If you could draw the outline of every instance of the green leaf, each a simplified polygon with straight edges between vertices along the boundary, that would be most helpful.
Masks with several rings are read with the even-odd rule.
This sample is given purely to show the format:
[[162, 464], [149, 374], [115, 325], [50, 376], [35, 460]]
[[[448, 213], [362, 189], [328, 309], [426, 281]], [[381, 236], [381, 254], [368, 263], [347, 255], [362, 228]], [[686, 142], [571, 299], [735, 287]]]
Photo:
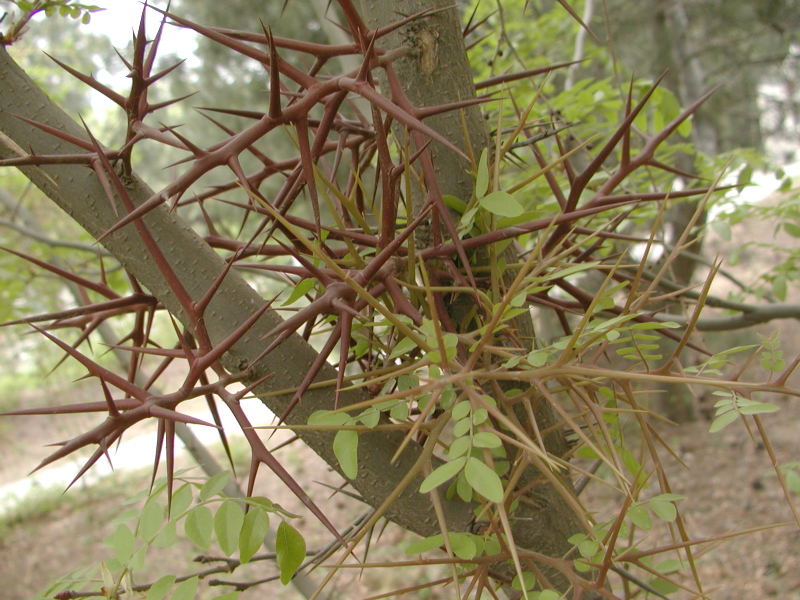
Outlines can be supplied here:
[[578, 552], [585, 558], [591, 558], [598, 552], [599, 548], [599, 543], [595, 540], [590, 538], [586, 538], [579, 543], [577, 545]]
[[406, 555], [421, 554], [433, 549], [438, 548], [444, 545], [444, 539], [442, 534], [438, 534], [427, 537], [411, 542], [405, 549]]
[[199, 505], [189, 511], [184, 521], [184, 533], [189, 540], [198, 547], [204, 550], [208, 549], [210, 545], [213, 531], [214, 518], [210, 509], [204, 505]]
[[474, 220], [479, 208], [477, 205], [467, 210], [463, 213], [459, 222], [458, 233], [460, 238], [462, 238], [471, 231], [474, 225]]
[[293, 290], [287, 299], [283, 302], [282, 306], [286, 306], [292, 304], [309, 292], [314, 286], [317, 280], [310, 278], [305, 278], [294, 286]]
[[333, 451], [345, 475], [350, 479], [356, 479], [358, 474], [358, 433], [353, 430], [341, 430], [336, 433], [333, 442]]
[[200, 489], [199, 496], [201, 501], [204, 501], [219, 494], [226, 486], [230, 478], [230, 473], [226, 471], [217, 474], [208, 479], [205, 484], [204, 483]]
[[174, 575], [164, 575], [151, 585], [147, 592], [146, 600], [163, 600], [169, 590], [172, 586], [176, 578]]
[[420, 493], [426, 493], [437, 487], [450, 479], [458, 473], [463, 468], [467, 461], [467, 457], [463, 457], [444, 463], [432, 471], [422, 482], [419, 489]]
[[790, 235], [796, 238], [800, 238], [800, 225], [790, 222], [784, 222], [783, 225], [784, 230]]
[[172, 515], [181, 515], [191, 504], [193, 496], [191, 486], [188, 484], [183, 484], [178, 490], [173, 493], [171, 506], [170, 509]]
[[685, 565], [679, 560], [675, 559], [666, 559], [666, 560], [659, 562], [654, 568], [657, 572], [665, 574], [673, 573], [679, 571], [684, 568]]
[[489, 432], [479, 432], [473, 436], [473, 442], [474, 446], [482, 448], [497, 448], [502, 446], [502, 443], [500, 439], [495, 433]]
[[244, 512], [237, 502], [230, 500], [226, 500], [219, 507], [214, 518], [214, 528], [218, 542], [225, 556], [229, 556], [237, 550], [240, 533], [244, 519]]
[[145, 540], [149, 541], [158, 533], [164, 518], [164, 506], [153, 498], [147, 501], [142, 509], [138, 525], [138, 536]]
[[475, 557], [478, 553], [478, 548], [473, 535], [468, 533], [456, 532], [449, 534], [450, 545], [455, 556], [463, 560], [469, 560]]
[[530, 591], [535, 587], [536, 583], [536, 579], [534, 574], [528, 571], [524, 571], [522, 574], [522, 579], [521, 581], [519, 575], [517, 575], [512, 579], [511, 587], [516, 590], [520, 590], [520, 591], [524, 589]]
[[311, 414], [308, 419], [308, 424], [316, 426], [330, 426], [337, 427], [348, 424], [352, 420], [346, 413], [336, 412], [325, 410], [318, 410]]
[[471, 441], [468, 436], [464, 436], [455, 439], [451, 444], [448, 450], [448, 457], [451, 459], [455, 459], [467, 453], [471, 447]]
[[494, 534], [485, 540], [485, 553], [488, 555], [492, 555], [500, 553], [502, 549], [502, 547], [496, 535]]
[[358, 417], [362, 424], [369, 428], [373, 428], [377, 426], [379, 422], [380, 418], [380, 411], [375, 407], [370, 407], [362, 412]]
[[210, 600], [238, 600], [240, 592], [236, 591], [232, 591], [215, 597]]
[[480, 408], [472, 412], [472, 424], [477, 426], [483, 423], [488, 420], [488, 410], [484, 408]]
[[676, 592], [679, 588], [673, 583], [662, 578], [655, 578], [648, 582], [650, 586], [657, 592], [663, 595], [667, 595]]
[[487, 149], [483, 149], [478, 164], [476, 176], [475, 191], [476, 198], [482, 198], [487, 193], [489, 181], [488, 164], [488, 158]]
[[194, 600], [196, 596], [199, 580], [198, 576], [195, 576], [176, 585], [175, 589], [171, 597], [171, 600]]
[[458, 213], [459, 215], [463, 215], [467, 207], [467, 203], [455, 196], [447, 194], [443, 194], [442, 199], [446, 206], [451, 209]]
[[743, 168], [742, 168], [737, 177], [737, 187], [743, 187], [749, 185], [751, 182], [753, 171], [752, 167], [749, 165], [747, 165]]
[[453, 427], [453, 436], [460, 437], [466, 435], [470, 430], [472, 426], [472, 419], [469, 417], [457, 421]]
[[778, 406], [770, 403], [758, 402], [752, 402], [744, 405], [740, 405], [739, 412], [744, 415], [754, 415], [775, 412], [779, 410]]
[[527, 356], [527, 360], [530, 365], [536, 368], [544, 366], [548, 361], [552, 353], [552, 349], [541, 349], [530, 352]]
[[629, 508], [628, 515], [633, 523], [638, 527], [644, 530], [650, 530], [652, 526], [652, 522], [650, 514], [646, 507], [640, 505]]
[[306, 550], [306, 545], [304, 540], [300, 533], [293, 527], [283, 520], [278, 527], [276, 538], [276, 546], [277, 562], [280, 573], [280, 577], [281, 583], [285, 585], [290, 581], [305, 558]]
[[132, 531], [124, 524], [119, 524], [115, 531], [104, 539], [104, 543], [110, 547], [114, 552], [116, 558], [123, 565], [127, 563], [133, 553], [135, 545], [135, 537]]
[[652, 497], [651, 500], [668, 501], [673, 502], [677, 502], [685, 500], [687, 496], [673, 493], [663, 493]]
[[389, 358], [396, 358], [401, 356], [410, 352], [418, 347], [416, 342], [410, 338], [404, 337], [395, 345]]
[[677, 510], [673, 503], [669, 501], [656, 498], [650, 500], [649, 504], [655, 514], [664, 521], [669, 522], [673, 522], [677, 516]]
[[453, 407], [451, 417], [455, 420], [460, 420], [466, 417], [470, 414], [471, 410], [471, 403], [468, 401], [463, 401], [456, 403]]
[[466, 480], [474, 490], [486, 498], [490, 501], [498, 503], [503, 501], [503, 492], [502, 483], [498, 475], [486, 465], [475, 457], [469, 457], [464, 471]]
[[267, 512], [257, 507], [251, 507], [249, 511], [245, 516], [239, 539], [239, 559], [242, 564], [248, 562], [253, 555], [257, 552], [264, 542], [264, 539], [269, 527], [269, 518]]
[[505, 191], [499, 190], [482, 197], [479, 201], [480, 206], [492, 214], [503, 217], [515, 217], [524, 213], [524, 209], [517, 199]]
[[721, 430], [726, 427], [733, 422], [739, 417], [738, 413], [734, 411], [731, 411], [718, 415], [712, 422], [709, 428], [709, 433], [715, 433]]
[[399, 402], [392, 407], [389, 413], [391, 418], [400, 421], [407, 419], [409, 415], [409, 409], [408, 405], [404, 402]]
[[158, 534], [151, 543], [154, 547], [169, 547], [175, 544], [177, 540], [177, 530], [175, 521], [167, 521]]
[[787, 282], [786, 278], [782, 276], [778, 276], [773, 279], [772, 284], [772, 292], [776, 298], [782, 302], [786, 300], [787, 294]]
[[692, 116], [689, 116], [678, 126], [676, 130], [678, 134], [687, 139], [691, 134], [692, 128]]

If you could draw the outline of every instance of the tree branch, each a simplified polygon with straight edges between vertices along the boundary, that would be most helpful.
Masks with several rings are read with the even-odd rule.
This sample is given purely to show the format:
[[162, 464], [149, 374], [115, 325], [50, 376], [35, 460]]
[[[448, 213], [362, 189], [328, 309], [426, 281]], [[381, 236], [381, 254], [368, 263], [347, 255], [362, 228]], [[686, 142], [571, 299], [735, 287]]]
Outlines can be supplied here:
[[[75, 153], [76, 147], [18, 118], [25, 117], [86, 141], [86, 132], [39, 89], [2, 48], [0, 53], [0, 145], [0, 158], [17, 157], [27, 153], [48, 154]], [[98, 239], [109, 231], [119, 220], [94, 172], [82, 166], [65, 164], [18, 167], [30, 180], [92, 235]], [[225, 262], [175, 214], [161, 206], [148, 213], [142, 221], [193, 301], [201, 300], [225, 268]], [[390, 460], [405, 435], [397, 431], [364, 432], [359, 436], [360, 454], [358, 478], [351, 482], [368, 504], [378, 506], [389, 496], [420, 455], [420, 445], [410, 443], [394, 463]], [[264, 394], [264, 402], [275, 414], [283, 414], [291, 401], [292, 394], [274, 395], [269, 392], [298, 387], [317, 354], [299, 335], [292, 335], [247, 372], [246, 382], [253, 382], [270, 375], [266, 382], [256, 387], [255, 395]], [[156, 297], [175, 315], [187, 325], [188, 317], [164, 276], [151, 260], [149, 251], [133, 227], [125, 227], [102, 238], [102, 244]], [[264, 301], [236, 272], [229, 272], [205, 310], [205, 324], [212, 344], [221, 341], [264, 305]], [[386, 516], [402, 526], [423, 536], [435, 534], [440, 530], [427, 497], [417, 493], [421, 476], [390, 506]], [[231, 373], [240, 372], [258, 358], [265, 347], [264, 336], [283, 322], [274, 311], [268, 309], [221, 360]], [[287, 419], [287, 423], [305, 425], [310, 414], [317, 410], [332, 408], [336, 370], [325, 364], [316, 380], [332, 383], [309, 389]], [[302, 429], [297, 432], [308, 445], [337, 471], [342, 472], [331, 447], [335, 432]], [[443, 500], [449, 525], [455, 530], [466, 530], [472, 519], [471, 506], [458, 501]], [[127, 193], [138, 206], [153, 196], [153, 192], [134, 174]], [[339, 407], [369, 400], [364, 389], [340, 391]]]

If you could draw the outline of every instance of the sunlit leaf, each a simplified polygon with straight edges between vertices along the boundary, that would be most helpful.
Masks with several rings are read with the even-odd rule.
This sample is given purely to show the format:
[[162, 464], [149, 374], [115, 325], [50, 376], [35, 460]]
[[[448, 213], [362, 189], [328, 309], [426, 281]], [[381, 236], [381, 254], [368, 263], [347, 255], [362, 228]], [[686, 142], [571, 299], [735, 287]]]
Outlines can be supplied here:
[[199, 578], [195, 576], [177, 584], [171, 596], [171, 600], [195, 600], [199, 581]]
[[432, 471], [423, 481], [420, 486], [420, 493], [426, 493], [437, 487], [450, 479], [454, 476], [463, 468], [467, 460], [466, 456], [444, 463]]
[[737, 419], [739, 415], [735, 411], [731, 411], [718, 415], [712, 422], [709, 428], [709, 433], [715, 433], [721, 430], [726, 427]]
[[333, 442], [333, 451], [345, 475], [351, 479], [356, 479], [358, 472], [358, 433], [353, 430], [341, 430], [336, 433]]
[[169, 547], [175, 544], [177, 540], [177, 530], [175, 521], [167, 521], [152, 542], [152, 545], [156, 547]]
[[144, 506], [141, 511], [138, 527], [138, 535], [145, 540], [149, 540], [155, 536], [160, 528], [164, 518], [164, 507], [157, 501], [151, 498]]
[[474, 446], [482, 448], [498, 448], [502, 446], [502, 443], [500, 439], [495, 433], [489, 432], [479, 432], [473, 436], [472, 441]]
[[477, 198], [482, 198], [487, 193], [489, 181], [488, 162], [488, 156], [487, 149], [484, 148], [479, 159], [477, 168], [475, 188], [475, 194]]
[[104, 543], [110, 547], [114, 552], [115, 556], [120, 563], [125, 564], [130, 558], [133, 553], [135, 545], [135, 537], [130, 528], [123, 524], [119, 524], [115, 531], [104, 539]]
[[226, 486], [230, 478], [230, 473], [226, 471], [215, 474], [204, 483], [200, 489], [199, 496], [201, 501], [207, 500], [219, 494]]
[[173, 493], [171, 507], [171, 515], [176, 516], [182, 514], [187, 509], [191, 503], [193, 498], [192, 493], [192, 488], [189, 484], [185, 484]]
[[241, 529], [244, 519], [244, 514], [243, 510], [239, 504], [232, 500], [226, 500], [220, 505], [214, 517], [214, 529], [219, 545], [225, 556], [230, 556], [237, 550]]
[[173, 575], [164, 575], [154, 582], [147, 591], [146, 600], [163, 600], [175, 581], [176, 577]]
[[519, 575], [515, 575], [512, 580], [511, 587], [516, 590], [531, 590], [535, 587], [536, 583], [536, 578], [534, 574], [528, 571], [523, 571], [521, 580]]
[[479, 203], [482, 208], [495, 215], [503, 217], [515, 217], [523, 214], [524, 210], [522, 206], [516, 198], [510, 194], [502, 190], [498, 190], [480, 198]]
[[664, 521], [669, 522], [674, 521], [677, 516], [677, 510], [674, 504], [670, 501], [657, 498], [654, 498], [650, 500], [649, 504], [655, 514]]
[[467, 481], [474, 490], [486, 498], [490, 501], [500, 503], [503, 499], [503, 490], [502, 483], [498, 475], [486, 465], [475, 457], [469, 457], [465, 466], [464, 473]]
[[649, 530], [652, 526], [652, 522], [650, 514], [646, 507], [640, 505], [631, 507], [628, 513], [628, 515], [632, 522], [638, 527], [645, 530]]
[[269, 527], [269, 518], [266, 511], [252, 506], [249, 511], [245, 516], [239, 539], [239, 561], [244, 564], [249, 561], [252, 556], [257, 552], [264, 542], [264, 539]]
[[432, 536], [427, 537], [411, 542], [405, 549], [405, 553], [410, 555], [415, 554], [421, 554], [433, 549], [438, 548], [444, 545], [444, 539], [442, 534], [437, 534]]
[[291, 293], [287, 299], [283, 302], [283, 306], [287, 306], [292, 304], [302, 297], [306, 295], [310, 290], [314, 288], [316, 281], [315, 279], [308, 278], [302, 280], [293, 287]]
[[189, 511], [184, 521], [184, 532], [187, 538], [194, 544], [203, 550], [207, 550], [210, 546], [213, 530], [214, 518], [210, 509], [206, 506], [202, 505], [198, 505]]
[[306, 551], [306, 546], [305, 541], [299, 532], [293, 527], [283, 520], [278, 527], [275, 544], [276, 545], [277, 563], [280, 573], [280, 580], [285, 585], [291, 580], [298, 568], [304, 562]]
[[478, 547], [474, 538], [477, 537], [469, 533], [455, 532], [449, 534], [450, 545], [455, 556], [464, 560], [469, 560], [478, 555]]

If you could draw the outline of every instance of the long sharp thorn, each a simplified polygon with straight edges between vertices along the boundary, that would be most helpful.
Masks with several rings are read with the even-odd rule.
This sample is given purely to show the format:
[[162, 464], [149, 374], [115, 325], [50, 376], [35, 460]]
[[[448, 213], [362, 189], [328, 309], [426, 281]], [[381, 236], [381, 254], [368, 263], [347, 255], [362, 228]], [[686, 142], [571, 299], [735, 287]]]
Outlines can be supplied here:
[[165, 419], [158, 419], [158, 426], [156, 436], [156, 445], [154, 455], [154, 459], [149, 491], [152, 492], [159, 466], [164, 439], [165, 431]]
[[220, 440], [227, 457], [233, 474], [236, 475], [236, 470], [235, 468], [231, 450], [222, 422], [217, 405], [212, 395], [208, 394], [206, 396], [206, 402], [214, 422], [217, 426]]
[[93, 77], [82, 73], [76, 69], [57, 59], [46, 52], [43, 53], [47, 56], [63, 69], [84, 83], [102, 94], [121, 107], [125, 107], [126, 101], [125, 97], [102, 84]]
[[165, 419], [168, 422], [182, 422], [188, 424], [202, 425], [213, 428], [218, 428], [218, 426], [198, 418], [156, 405], [154, 405], [149, 408], [149, 412], [151, 416]]
[[344, 385], [344, 376], [348, 359], [350, 347], [350, 338], [352, 330], [353, 315], [347, 311], [341, 311], [339, 319], [340, 332], [339, 334], [340, 352], [336, 386], [334, 398], [334, 409], [338, 409], [340, 393]]
[[497, 85], [531, 77], [541, 74], [545, 74], [555, 70], [583, 62], [583, 60], [578, 61], [572, 61], [559, 63], [543, 67], [494, 76], [486, 79], [475, 84], [476, 91], [478, 90]]
[[112, 417], [118, 417], [120, 414], [117, 407], [114, 403], [113, 399], [106, 383], [103, 379], [99, 379], [104, 396], [106, 402], [108, 406], [109, 415]]
[[262, 22], [262, 28], [264, 31], [268, 44], [270, 60], [269, 67], [269, 80], [270, 84], [269, 93], [268, 114], [271, 118], [278, 119], [281, 114], [281, 106], [280, 97], [281, 93], [280, 86], [280, 73], [278, 63], [278, 55], [271, 29], [266, 28]]
[[598, 45], [602, 45], [601, 41], [593, 32], [572, 7], [566, 0], [557, 0], [560, 5], [569, 13], [572, 18], [578, 22], [581, 26], [593, 39]]
[[92, 290], [105, 297], [111, 299], [118, 299], [120, 296], [107, 286], [93, 282], [89, 280], [74, 274], [67, 270], [46, 262], [24, 253], [4, 246], [0, 246], [0, 250], [6, 251], [34, 264], [76, 284], [80, 287]]
[[457, 154], [465, 160], [469, 160], [469, 157], [449, 140], [414, 116], [381, 95], [370, 86], [352, 79], [342, 78], [340, 82], [340, 86], [361, 96], [409, 128], [418, 131], [440, 143]]
[[319, 352], [310, 366], [288, 405], [280, 415], [278, 421], [278, 425], [283, 424], [302, 398], [304, 394], [324, 365], [328, 357], [339, 340], [342, 328], [341, 329], [342, 322], [340, 321], [330, 334], [324, 346]]
[[107, 455], [105, 448], [101, 447], [98, 447], [85, 462], [78, 472], [66, 487], [64, 491], [68, 491], [105, 453]]
[[[11, 411], [0, 412], [0, 416], [22, 416], [45, 415], [72, 414], [79, 414], [93, 412], [103, 412], [108, 411], [109, 407], [106, 401], [91, 401], [93, 402], [76, 403], [67, 405], [38, 407]], [[114, 401], [115, 407], [119, 410], [129, 410], [141, 406], [141, 402], [132, 398], [126, 398]]]
[[174, 484], [175, 436], [175, 425], [173, 421], [166, 419], [165, 424], [166, 456], [167, 492], [167, 515], [170, 516]]
[[134, 397], [143, 401], [145, 398], [145, 393], [136, 386], [125, 379], [96, 363], [61, 340], [35, 325], [30, 326], [36, 330], [69, 354], [84, 366], [91, 375], [99, 377], [103, 379]]

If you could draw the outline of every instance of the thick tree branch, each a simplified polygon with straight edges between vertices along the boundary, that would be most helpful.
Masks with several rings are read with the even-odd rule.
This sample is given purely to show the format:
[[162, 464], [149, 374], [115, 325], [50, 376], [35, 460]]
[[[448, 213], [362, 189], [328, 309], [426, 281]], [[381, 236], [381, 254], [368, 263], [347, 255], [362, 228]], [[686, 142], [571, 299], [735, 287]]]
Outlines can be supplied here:
[[[0, 158], [16, 157], [30, 152], [49, 155], [75, 153], [75, 147], [23, 121], [20, 117], [43, 123], [82, 139], [87, 139], [86, 132], [47, 97], [13, 61], [4, 48], [0, 49]], [[79, 165], [53, 165], [20, 167], [21, 171], [51, 199], [95, 237], [103, 236], [119, 219], [93, 171]], [[197, 235], [175, 215], [162, 206], [148, 213], [142, 220], [192, 299], [201, 299], [225, 267], [223, 260]], [[352, 483], [367, 503], [377, 507], [389, 496], [420, 455], [420, 447], [412, 442], [394, 464], [390, 460], [404, 435], [396, 431], [376, 431], [360, 434], [359, 477]], [[317, 354], [299, 335], [293, 335], [247, 372], [246, 381], [255, 381], [270, 374], [268, 382], [256, 387], [255, 394], [265, 394], [265, 402], [275, 414], [284, 414], [292, 395], [270, 395], [275, 390], [297, 388]], [[189, 323], [180, 302], [150, 257], [147, 248], [133, 227], [126, 227], [103, 238], [102, 244], [155, 296], [177, 317]], [[205, 312], [205, 324], [212, 343], [221, 341], [264, 305], [264, 301], [236, 272], [229, 272]], [[432, 535], [440, 530], [427, 498], [417, 493], [419, 481], [407, 488], [388, 511], [387, 516], [402, 526], [421, 535]], [[229, 372], [239, 372], [257, 358], [265, 348], [264, 336], [282, 322], [274, 311], [268, 310], [222, 359]], [[333, 408], [335, 369], [325, 365], [316, 380], [329, 381], [331, 385], [309, 389], [286, 421], [290, 424], [305, 424], [312, 411]], [[332, 450], [333, 432], [302, 429], [298, 435], [334, 468], [340, 470]], [[455, 530], [466, 530], [472, 520], [471, 507], [465, 503], [444, 501], [448, 525]], [[152, 191], [134, 175], [128, 193], [138, 205], [153, 195]], [[340, 406], [368, 400], [367, 393], [361, 390], [342, 390], [339, 396]]]

